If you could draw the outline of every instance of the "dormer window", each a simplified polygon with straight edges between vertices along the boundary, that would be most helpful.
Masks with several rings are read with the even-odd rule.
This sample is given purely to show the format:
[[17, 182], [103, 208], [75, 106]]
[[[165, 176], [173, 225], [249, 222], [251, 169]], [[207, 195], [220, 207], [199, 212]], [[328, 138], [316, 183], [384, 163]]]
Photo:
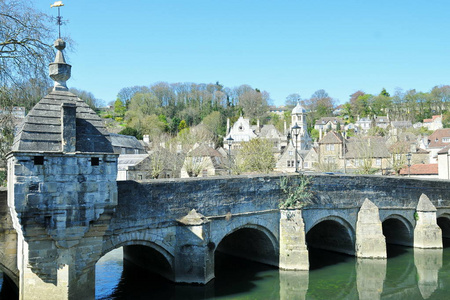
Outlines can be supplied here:
[[445, 143], [450, 143], [450, 137], [444, 137], [443, 139], [442, 137], [442, 142]]

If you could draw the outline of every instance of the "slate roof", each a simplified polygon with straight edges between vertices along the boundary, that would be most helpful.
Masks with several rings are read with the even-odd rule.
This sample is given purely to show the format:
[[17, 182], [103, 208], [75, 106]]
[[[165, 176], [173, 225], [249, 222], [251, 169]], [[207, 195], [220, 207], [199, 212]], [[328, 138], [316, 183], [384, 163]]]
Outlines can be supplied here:
[[189, 157], [222, 157], [222, 154], [218, 151], [210, 147], [205, 144], [202, 144], [197, 147], [189, 152], [187, 155]]
[[125, 135], [119, 134], [111, 133], [109, 134], [110, 136], [111, 142], [114, 147], [128, 148], [137, 149], [144, 152], [143, 153], [144, 155], [146, 151], [144, 147], [136, 137], [132, 136]]
[[324, 125], [330, 122], [336, 125], [338, 123], [340, 123], [342, 125], [346, 123], [341, 119], [336, 117], [323, 117], [317, 120], [316, 120], [315, 124], [318, 125]]
[[263, 125], [258, 136], [263, 138], [272, 139], [277, 139], [281, 138], [281, 133], [277, 130], [275, 126], [271, 124], [267, 125]]
[[111, 144], [109, 136], [102, 121], [92, 109], [82, 100], [75, 95], [67, 91], [53, 91], [35, 105], [25, 118], [23, 123], [16, 136], [12, 147], [12, 151], [25, 151], [62, 152], [61, 133], [62, 128], [61, 123], [61, 105], [64, 103], [72, 103], [76, 104], [76, 144], [75, 148], [77, 152], [90, 152], [113, 153], [113, 148]]
[[340, 144], [343, 142], [343, 138], [341, 134], [333, 131], [329, 131], [319, 142], [319, 144]]
[[118, 158], [118, 170], [120, 171], [129, 169], [128, 168], [128, 167], [137, 165], [149, 156], [148, 154], [120, 154]]

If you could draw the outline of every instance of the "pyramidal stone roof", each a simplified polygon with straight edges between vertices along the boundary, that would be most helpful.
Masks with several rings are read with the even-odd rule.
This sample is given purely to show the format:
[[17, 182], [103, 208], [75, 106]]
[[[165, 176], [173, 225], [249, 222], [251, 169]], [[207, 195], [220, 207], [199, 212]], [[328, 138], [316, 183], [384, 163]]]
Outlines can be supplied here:
[[[60, 39], [55, 42], [55, 47], [58, 51], [54, 62], [50, 64], [50, 77], [54, 80], [55, 84], [52, 92], [38, 102], [25, 118], [13, 142], [12, 151], [39, 152], [65, 152], [68, 148], [64, 145], [69, 142], [74, 144], [73, 150], [66, 152], [90, 152], [113, 153], [113, 148], [111, 144], [110, 138], [101, 119], [97, 115], [86, 103], [75, 95], [69, 92], [65, 83], [70, 77], [70, 72], [71, 66], [65, 63], [64, 57], [61, 51], [65, 48], [65, 43]], [[72, 119], [65, 116], [64, 107], [68, 107], [73, 109]], [[64, 126], [74, 129], [64, 132]]]

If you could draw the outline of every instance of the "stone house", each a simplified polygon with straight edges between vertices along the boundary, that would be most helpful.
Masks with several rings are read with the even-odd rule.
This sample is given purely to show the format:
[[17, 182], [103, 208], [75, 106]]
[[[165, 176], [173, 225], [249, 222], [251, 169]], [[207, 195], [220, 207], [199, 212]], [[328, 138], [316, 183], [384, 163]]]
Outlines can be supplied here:
[[229, 169], [229, 165], [228, 158], [223, 156], [220, 152], [212, 148], [205, 144], [202, 144], [187, 153], [183, 165], [181, 169], [180, 178], [195, 177], [206, 177], [222, 175], [226, 175]]
[[[276, 164], [275, 171], [280, 172], [295, 172], [295, 148], [293, 143], [289, 143], [285, 150], [278, 159]], [[318, 160], [317, 149], [314, 147], [308, 150], [298, 150], [297, 156], [298, 164], [298, 169], [301, 171], [309, 170], [310, 171], [315, 170], [316, 166], [317, 168]]]
[[445, 128], [441, 129], [438, 129], [431, 134], [428, 138], [428, 145], [427, 143], [426, 148], [430, 153], [430, 163], [437, 163], [438, 158], [437, 156], [439, 151], [449, 145], [450, 145], [450, 128]]
[[329, 131], [318, 143], [318, 160], [319, 168], [327, 171], [336, 170], [342, 167], [343, 148], [344, 138], [339, 132]]
[[157, 179], [166, 178], [175, 178], [180, 177], [180, 172], [182, 164], [184, 160], [184, 155], [171, 153], [170, 151], [166, 151], [166, 149], [161, 148], [157, 150], [153, 150], [146, 154], [121, 154], [118, 158], [118, 169], [117, 180], [133, 180], [138, 181], [156, 179], [152, 177], [157, 174]]
[[340, 129], [344, 129], [345, 123], [341, 118], [333, 117], [323, 117], [315, 121], [314, 129], [321, 131], [321, 130], [324, 132], [328, 130], [339, 130], [338, 125]]
[[364, 168], [378, 169], [381, 173], [385, 170], [391, 168], [391, 155], [387, 147], [385, 138], [381, 137], [362, 137], [360, 138], [352, 138], [348, 139], [345, 146], [346, 150], [345, 158], [346, 168], [356, 170]]
[[148, 154], [120, 154], [118, 160], [118, 167], [117, 180], [121, 181], [124, 180], [133, 180], [138, 181], [151, 179], [151, 170], [150, 159]]
[[240, 150], [242, 142], [247, 142], [254, 138], [258, 137], [257, 136], [252, 128], [250, 124], [250, 120], [241, 116], [240, 116], [236, 122], [228, 130], [228, 134], [224, 137], [223, 142], [224, 146], [228, 151], [228, 146], [227, 139], [231, 137], [233, 140], [231, 147], [231, 150]]
[[433, 115], [431, 119], [424, 119], [422, 125], [422, 126], [427, 128], [427, 129], [432, 131], [436, 130], [441, 129], [443, 128], [442, 117], [442, 115]]
[[390, 124], [390, 121], [388, 116], [375, 116], [374, 121], [375, 126], [378, 127], [385, 129], [387, 129]]
[[366, 132], [371, 128], [373, 127], [373, 121], [371, 118], [367, 117], [359, 118], [359, 116], [357, 120], [355, 123], [356, 127], [359, 129], [358, 132]]
[[112, 146], [113, 144], [114, 153], [121, 154], [146, 154], [147, 152], [145, 148], [141, 143], [140, 141], [135, 138], [137, 137], [111, 133], [110, 134], [111, 140]]
[[284, 115], [287, 110], [288, 112], [288, 108], [285, 106], [278, 106], [280, 107], [274, 106], [269, 106], [269, 113], [278, 115], [279, 116], [282, 118], [284, 118]]
[[450, 145], [449, 145], [438, 151], [438, 177], [441, 179], [445, 179], [449, 180], [450, 178]]

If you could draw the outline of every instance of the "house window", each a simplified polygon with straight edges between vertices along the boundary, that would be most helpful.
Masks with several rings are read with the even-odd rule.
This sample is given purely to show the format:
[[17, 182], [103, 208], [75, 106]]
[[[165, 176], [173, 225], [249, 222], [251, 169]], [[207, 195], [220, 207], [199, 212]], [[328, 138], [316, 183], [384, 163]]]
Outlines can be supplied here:
[[443, 139], [442, 137], [442, 142], [445, 143], [450, 143], [450, 137], [444, 137]]
[[293, 156], [293, 151], [289, 151], [289, 156]]
[[143, 177], [140, 173], [138, 176], [138, 180], [142, 180]]
[[334, 151], [335, 150], [334, 145], [335, 144], [327, 144], [326, 146], [326, 150], [329, 151]]
[[304, 162], [304, 168], [308, 168], [308, 162]]
[[289, 159], [287, 162], [287, 167], [290, 167], [291, 165]]
[[376, 164], [377, 166], [381, 166], [382, 160], [383, 159], [377, 158], [376, 160]]

